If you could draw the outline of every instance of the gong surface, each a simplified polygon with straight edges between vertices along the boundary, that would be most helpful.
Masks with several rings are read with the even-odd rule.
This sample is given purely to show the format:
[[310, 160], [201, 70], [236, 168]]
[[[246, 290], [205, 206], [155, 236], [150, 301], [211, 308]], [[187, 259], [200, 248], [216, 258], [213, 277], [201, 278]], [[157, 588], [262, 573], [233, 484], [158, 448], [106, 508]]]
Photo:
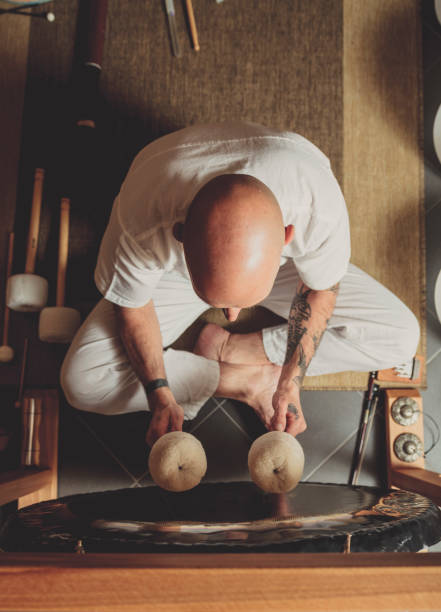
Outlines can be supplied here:
[[337, 552], [349, 549], [353, 552], [398, 551], [416, 551], [441, 540], [441, 512], [433, 502], [419, 494], [398, 490], [388, 490], [369, 487], [313, 483], [300, 483], [293, 491], [283, 494], [266, 494], [252, 482], [202, 483], [190, 491], [177, 493], [166, 491], [156, 486], [71, 496], [27, 507], [9, 518], [0, 535], [0, 546], [7, 551], [50, 551], [71, 552], [79, 548], [86, 552], [219, 552], [223, 551], [300, 552]]

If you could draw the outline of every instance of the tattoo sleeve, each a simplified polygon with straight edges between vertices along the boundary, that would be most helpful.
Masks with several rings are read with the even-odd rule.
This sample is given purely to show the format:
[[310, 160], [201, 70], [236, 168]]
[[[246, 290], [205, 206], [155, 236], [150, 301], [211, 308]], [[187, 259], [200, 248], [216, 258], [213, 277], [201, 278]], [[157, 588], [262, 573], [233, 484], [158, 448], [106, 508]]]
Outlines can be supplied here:
[[288, 380], [293, 382], [300, 388], [310, 362], [319, 345], [334, 308], [338, 289], [338, 284], [326, 290], [318, 291], [309, 288], [301, 281], [297, 288], [290, 310], [288, 321], [288, 337], [286, 354], [281, 376], [281, 380]]

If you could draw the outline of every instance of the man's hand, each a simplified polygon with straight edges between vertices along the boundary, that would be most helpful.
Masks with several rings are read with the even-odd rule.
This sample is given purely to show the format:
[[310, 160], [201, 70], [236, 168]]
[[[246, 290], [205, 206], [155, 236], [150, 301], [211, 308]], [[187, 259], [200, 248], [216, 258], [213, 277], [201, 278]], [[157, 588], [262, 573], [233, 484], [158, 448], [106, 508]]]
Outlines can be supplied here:
[[300, 400], [300, 390], [306, 371], [313, 356], [319, 345], [335, 306], [339, 285], [337, 284], [325, 290], [312, 290], [299, 280], [288, 318], [288, 330], [287, 351], [276, 391], [272, 399], [274, 414], [271, 424], [272, 429], [286, 431], [294, 436], [306, 430], [306, 423], [302, 412]]
[[[138, 308], [128, 308], [115, 305], [115, 310], [119, 333], [133, 368], [142, 384], [146, 387], [149, 381], [166, 378], [166, 374], [163, 360], [163, 346], [159, 324], [152, 299], [146, 305]], [[151, 447], [158, 438], [171, 431], [181, 431], [184, 418], [184, 410], [177, 403], [169, 387], [159, 387], [148, 394], [148, 406], [152, 416], [151, 422], [146, 435], [146, 442]]]
[[301, 409], [299, 387], [294, 383], [288, 387], [281, 389], [277, 388], [272, 400], [274, 411], [274, 415], [271, 421], [271, 430], [285, 431], [294, 437], [306, 430], [307, 426]]
[[146, 436], [146, 442], [151, 447], [163, 435], [172, 431], [182, 431], [182, 427], [184, 419], [184, 410], [175, 400], [170, 390], [161, 388], [154, 391], [149, 395], [149, 407], [152, 414], [152, 418]]

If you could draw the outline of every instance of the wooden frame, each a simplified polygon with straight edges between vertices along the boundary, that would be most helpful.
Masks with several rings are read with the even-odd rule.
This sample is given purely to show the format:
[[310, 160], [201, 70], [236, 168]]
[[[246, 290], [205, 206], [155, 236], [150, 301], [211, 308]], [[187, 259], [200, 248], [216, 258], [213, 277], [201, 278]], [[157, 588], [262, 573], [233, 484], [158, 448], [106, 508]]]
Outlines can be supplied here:
[[6, 554], [0, 555], [0, 583], [1, 587], [0, 610], [76, 610], [149, 612], [153, 611], [218, 612], [312, 610], [438, 610], [441, 599], [441, 554], [421, 555], [407, 553], [351, 554], [181, 554]]

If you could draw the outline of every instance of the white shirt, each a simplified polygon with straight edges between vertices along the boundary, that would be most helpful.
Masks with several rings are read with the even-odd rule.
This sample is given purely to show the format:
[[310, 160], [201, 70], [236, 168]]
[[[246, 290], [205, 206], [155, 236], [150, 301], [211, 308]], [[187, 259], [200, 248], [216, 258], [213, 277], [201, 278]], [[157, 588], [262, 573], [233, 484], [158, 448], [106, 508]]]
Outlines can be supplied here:
[[236, 122], [192, 126], [167, 135], [146, 146], [135, 158], [115, 200], [109, 222], [102, 240], [95, 272], [95, 284], [106, 299], [121, 306], [140, 307], [149, 301], [162, 274], [173, 270], [189, 278], [182, 245], [172, 234], [173, 224], [184, 221], [189, 206], [197, 192], [211, 179], [221, 174], [248, 174], [262, 181], [274, 194], [281, 209], [285, 226], [291, 224], [295, 227], [294, 239], [283, 248], [281, 264], [292, 257], [300, 277], [307, 286], [316, 290], [326, 289], [339, 282], [346, 272], [350, 257], [349, 219], [343, 195], [331, 169], [329, 159], [314, 145], [298, 134], [270, 129], [256, 124]]

